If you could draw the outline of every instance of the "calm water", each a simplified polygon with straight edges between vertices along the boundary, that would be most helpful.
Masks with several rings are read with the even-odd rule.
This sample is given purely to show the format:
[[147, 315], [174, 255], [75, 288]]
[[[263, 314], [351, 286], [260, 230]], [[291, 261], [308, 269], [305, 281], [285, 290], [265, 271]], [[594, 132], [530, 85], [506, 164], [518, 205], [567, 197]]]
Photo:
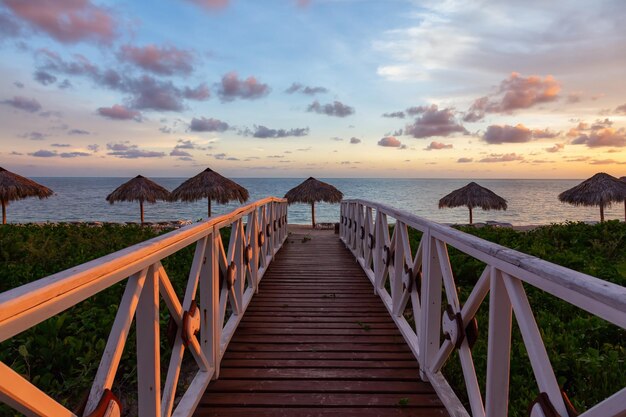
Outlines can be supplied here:
[[[55, 178], [34, 178], [55, 191], [55, 195], [46, 200], [30, 199], [10, 203], [7, 215], [9, 222], [81, 221], [111, 221], [116, 222], [139, 221], [139, 203], [117, 203], [111, 206], [104, 198], [129, 178]], [[599, 220], [599, 212], [597, 208], [576, 207], [560, 203], [556, 197], [559, 193], [581, 182], [580, 180], [475, 180], [509, 201], [508, 211], [474, 211], [474, 221], [479, 222], [491, 220], [511, 223], [515, 225], [530, 224], [546, 224], [568, 220], [577, 221]], [[431, 220], [448, 223], [463, 223], [468, 221], [468, 209], [462, 208], [438, 210], [437, 206], [438, 200], [451, 191], [467, 184], [470, 180], [442, 179], [325, 179], [344, 192], [345, 198], [360, 198], [386, 203]], [[206, 200], [193, 203], [171, 203], [159, 202], [153, 205], [146, 205], [145, 212], [146, 221], [189, 220], [195, 221], [206, 217]], [[301, 182], [301, 178], [292, 179], [238, 178], [238, 182], [250, 191], [251, 201], [271, 195], [282, 196], [290, 189]], [[338, 222], [339, 205], [316, 204], [316, 217], [318, 222]], [[289, 222], [294, 223], [310, 223], [310, 205], [295, 204], [289, 208]], [[608, 219], [624, 219], [624, 204], [616, 204], [605, 212]], [[184, 178], [152, 178], [158, 183], [171, 190], [183, 182]], [[220, 205], [213, 202], [213, 214], [221, 214], [231, 210], [239, 204]]]

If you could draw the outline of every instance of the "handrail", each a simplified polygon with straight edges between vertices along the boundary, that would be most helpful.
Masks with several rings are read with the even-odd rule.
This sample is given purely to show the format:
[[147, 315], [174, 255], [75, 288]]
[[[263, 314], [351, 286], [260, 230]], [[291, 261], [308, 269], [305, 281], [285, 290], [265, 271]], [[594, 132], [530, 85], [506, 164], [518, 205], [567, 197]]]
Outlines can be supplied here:
[[[516, 317], [538, 386], [544, 397], [532, 406], [532, 417], [550, 416], [544, 407], [552, 406], [561, 417], [568, 417], [567, 403], [558, 385], [522, 283], [527, 283], [621, 327], [626, 329], [626, 288], [516, 251], [380, 203], [357, 199], [341, 201], [340, 238], [351, 251], [367, 275], [420, 364], [420, 377], [431, 382], [451, 416], [468, 417], [468, 413], [440, 371], [454, 349], [458, 350], [468, 394], [472, 416], [503, 417], [508, 415], [509, 369], [512, 314]], [[490, 292], [486, 393], [484, 403], [472, 360], [470, 327], [475, 315], [488, 292]], [[487, 265], [464, 304], [460, 303], [448, 254], [448, 247], [452, 247], [479, 260]], [[626, 387], [586, 412], [581, 417], [620, 416], [626, 412]], [[407, 228], [413, 228], [423, 233], [419, 246], [413, 256]], [[404, 311], [411, 307], [415, 322], [413, 327], [404, 316]], [[449, 304], [442, 318], [442, 292]], [[389, 229], [390, 218], [396, 219], [392, 233]], [[445, 337], [441, 344], [442, 332]]]
[[[222, 356], [265, 271], [287, 236], [287, 200], [275, 197], [268, 197], [197, 224], [188, 226], [0, 294], [0, 343], [123, 280], [128, 280], [84, 413], [88, 415], [106, 400], [104, 407], [115, 405], [109, 394], [133, 318], [137, 320], [138, 380], [139, 416], [191, 416], [210, 379], [218, 376]], [[74, 415], [0, 361], [0, 400], [28, 416]], [[162, 398], [159, 366], [159, 294], [163, 299], [178, 327]], [[194, 243], [196, 247], [184, 299], [180, 302], [160, 261], [166, 257]], [[174, 411], [173, 407], [184, 348], [189, 348], [199, 367], [198, 372]], [[231, 237], [227, 248], [223, 246], [219, 230], [231, 226]], [[200, 300], [200, 309], [195, 307], [195, 299]], [[227, 318], [227, 304], [233, 313]]]

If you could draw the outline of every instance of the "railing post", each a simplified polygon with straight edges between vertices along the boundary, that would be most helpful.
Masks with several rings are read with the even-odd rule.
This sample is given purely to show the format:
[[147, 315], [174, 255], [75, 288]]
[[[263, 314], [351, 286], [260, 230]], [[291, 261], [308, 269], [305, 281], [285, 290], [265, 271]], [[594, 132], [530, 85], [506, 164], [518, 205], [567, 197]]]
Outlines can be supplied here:
[[512, 312], [512, 306], [500, 273], [495, 267], [491, 267], [490, 278], [489, 320], [486, 389], [486, 417], [506, 417], [508, 413], [510, 359]]
[[426, 370], [430, 369], [440, 346], [441, 320], [442, 274], [439, 267], [439, 263], [437, 251], [435, 247], [435, 240], [431, 236], [430, 229], [426, 229], [423, 234], [424, 244], [422, 247], [423, 253], [423, 273], [421, 291], [421, 302], [422, 312], [420, 323], [420, 377], [426, 382], [428, 379]]
[[218, 239], [221, 239], [220, 232], [213, 227], [213, 231], [208, 237], [206, 255], [207, 266], [204, 270], [207, 274], [200, 277], [200, 304], [202, 309], [201, 324], [202, 349], [211, 366], [214, 368], [214, 380], [219, 377], [221, 331], [222, 323], [220, 323], [220, 300], [219, 265], [219, 244]]
[[403, 292], [403, 280], [405, 256], [404, 251], [404, 246], [402, 238], [406, 225], [399, 220], [396, 219], [396, 225], [394, 231], [395, 247], [393, 260], [394, 278], [392, 284], [392, 296], [393, 312], [396, 316], [400, 316], [403, 313], [400, 311]]
[[160, 351], [159, 312], [159, 290], [158, 271], [154, 266], [150, 266], [138, 304], [136, 315], [137, 352], [138, 404], [139, 417], [156, 417], [161, 415]]

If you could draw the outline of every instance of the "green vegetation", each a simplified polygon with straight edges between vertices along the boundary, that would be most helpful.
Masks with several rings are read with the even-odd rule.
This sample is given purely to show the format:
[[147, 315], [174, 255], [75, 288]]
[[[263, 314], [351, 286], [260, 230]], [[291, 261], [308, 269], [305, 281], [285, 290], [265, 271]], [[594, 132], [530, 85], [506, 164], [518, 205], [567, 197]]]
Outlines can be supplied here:
[[[93, 379], [125, 285], [122, 282], [0, 345], [0, 359], [71, 409], [77, 407], [87, 392]], [[580, 412], [626, 385], [626, 332], [529, 286], [525, 287], [558, 379]], [[158, 235], [153, 229], [136, 226], [108, 225], [93, 227], [74, 225], [16, 226], [0, 226], [0, 292], [88, 261]], [[504, 228], [466, 228], [462, 230], [503, 245], [621, 285], [626, 285], [626, 224], [613, 221], [591, 226], [580, 223], [570, 223], [545, 227], [528, 232], [519, 232]], [[514, 325], [511, 372], [511, 416], [525, 416], [527, 405], [537, 394], [534, 377], [518, 330]], [[466, 299], [483, 269], [485, 264], [450, 248], [451, 261], [462, 301]], [[115, 390], [125, 401], [136, 391], [135, 346], [133, 328], [115, 383]], [[178, 294], [182, 297], [194, 250], [193, 245], [163, 260], [163, 264]], [[484, 393], [489, 296], [477, 314], [480, 331], [478, 341], [473, 351], [475, 363]], [[460, 364], [457, 357], [452, 357], [444, 369], [445, 374], [461, 397], [465, 393]], [[162, 328], [164, 333], [169, 316], [162, 302]], [[420, 233], [411, 232], [412, 246], [416, 250]], [[162, 342], [164, 358], [169, 358], [164, 334]], [[12, 415], [8, 409], [0, 407], [0, 415]], [[369, 324], [358, 322], [363, 330], [369, 330]], [[162, 364], [164, 372], [168, 364], [165, 359]], [[226, 245], [229, 236], [223, 236]]]
[[[123, 281], [34, 327], [0, 344], [0, 360], [10, 366], [54, 398], [71, 409], [76, 409], [85, 398], [93, 380], [125, 286]], [[100, 228], [83, 225], [51, 224], [18, 226], [10, 225], [0, 227], [0, 292], [13, 288], [105, 255], [154, 237], [162, 233], [150, 228], [133, 225], [104, 225]], [[165, 258], [162, 262], [178, 295], [182, 299], [194, 251], [193, 245]], [[136, 393], [136, 371], [134, 329], [132, 329], [118, 371], [114, 389], [116, 393]], [[164, 358], [169, 360], [169, 346], [164, 333], [169, 319], [169, 314], [163, 301], [161, 307], [162, 350]], [[230, 229], [224, 229], [221, 236], [227, 248]], [[0, 405], [0, 415], [13, 415], [4, 405]], [[162, 363], [162, 371], [166, 372], [168, 363], [165, 359]], [[123, 401], [133, 400], [127, 395], [120, 395]]]
[[[525, 284], [526, 291], [559, 383], [579, 412], [583, 411], [626, 386], [626, 332], [613, 325], [559, 299]], [[464, 227], [460, 230], [502, 245], [587, 274], [624, 286], [626, 285], [626, 222], [611, 221], [601, 224], [567, 223], [542, 227], [526, 232], [520, 232], [507, 228], [486, 227], [482, 228]], [[518, 328], [514, 320], [511, 359], [511, 386], [510, 391], [511, 417], [525, 416], [528, 404], [539, 394], [527, 354]], [[454, 249], [449, 247], [450, 259], [461, 302], [467, 298], [486, 265], [479, 261]], [[479, 324], [479, 338], [473, 350], [473, 356], [483, 395], [485, 390], [489, 301], [488, 295], [476, 316]], [[467, 401], [460, 362], [455, 352], [444, 368], [444, 374], [460, 397]], [[420, 232], [411, 231], [411, 247], [416, 249], [420, 238]]]

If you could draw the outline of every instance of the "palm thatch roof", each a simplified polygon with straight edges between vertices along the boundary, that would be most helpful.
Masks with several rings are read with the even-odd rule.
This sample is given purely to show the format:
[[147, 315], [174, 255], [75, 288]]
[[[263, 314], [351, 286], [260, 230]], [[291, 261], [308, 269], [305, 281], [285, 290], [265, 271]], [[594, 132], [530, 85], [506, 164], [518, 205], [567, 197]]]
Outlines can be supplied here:
[[610, 205], [613, 202], [623, 202], [626, 198], [626, 183], [606, 173], [598, 173], [574, 187], [561, 193], [558, 197], [560, 201], [572, 204], [578, 206], [598, 206], [602, 207]]
[[140, 175], [121, 185], [105, 198], [112, 204], [118, 201], [124, 201], [128, 202], [135, 201], [152, 203], [156, 203], [157, 200], [168, 200], [170, 195], [168, 190], [147, 178]]
[[472, 182], [467, 185], [459, 189], [453, 191], [439, 200], [439, 208], [443, 208], [450, 207], [450, 208], [464, 206], [472, 209], [476, 207], [480, 207], [484, 210], [507, 210], [507, 201], [490, 190], [481, 186], [474, 182]]
[[231, 180], [208, 168], [197, 175], [185, 181], [171, 193], [171, 200], [176, 201], [180, 200], [182, 201], [191, 202], [206, 198], [210, 200], [214, 200], [221, 204], [225, 204], [231, 201], [236, 200], [242, 203], [248, 200], [249, 196], [248, 190]]
[[343, 198], [343, 193], [333, 186], [327, 183], [318, 180], [310, 176], [309, 178], [297, 186], [288, 191], [284, 196], [288, 201], [289, 204], [298, 203], [308, 203], [312, 204], [319, 201], [331, 203], [339, 203]]
[[0, 168], [0, 200], [6, 203], [10, 201], [20, 200], [30, 197], [37, 197], [41, 199], [49, 197], [54, 194], [52, 190], [34, 181], [11, 172], [1, 167]]

